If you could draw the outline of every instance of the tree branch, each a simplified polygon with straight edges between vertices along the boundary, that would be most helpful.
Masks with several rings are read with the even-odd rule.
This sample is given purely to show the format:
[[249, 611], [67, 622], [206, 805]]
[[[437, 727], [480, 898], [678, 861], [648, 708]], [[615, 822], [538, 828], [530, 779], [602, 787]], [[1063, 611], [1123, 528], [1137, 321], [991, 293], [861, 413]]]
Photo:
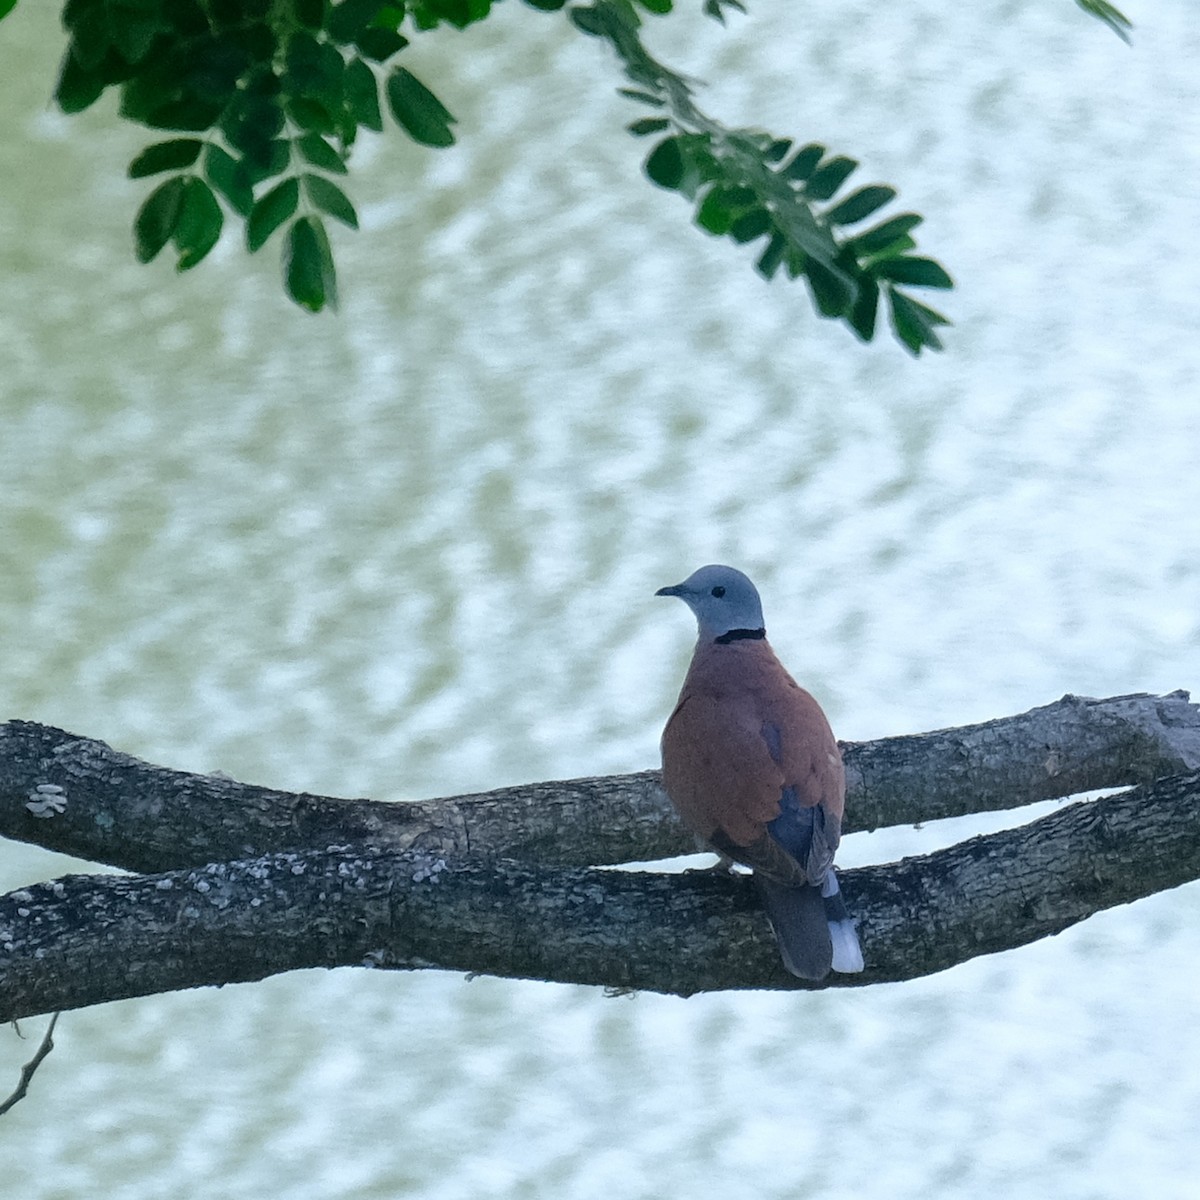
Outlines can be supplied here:
[[[97, 742], [38, 725], [14, 721], [0, 727], [0, 833], [153, 875], [72, 876], [0, 896], [0, 1020], [166, 990], [257, 979], [300, 967], [366, 964], [409, 969], [427, 967], [687, 994], [713, 989], [803, 986], [782, 970], [754, 889], [746, 878], [585, 869], [584, 864], [655, 858], [694, 847], [661, 794], [656, 773], [532, 785], [478, 795], [400, 804], [298, 795], [152, 766]], [[1200, 733], [1200, 717], [1184, 693], [1091, 700], [1072, 697], [1003, 721], [846, 747], [852, 830], [1003, 808], [1066, 794], [1161, 778], [1148, 786], [1061, 810], [1029, 825], [886, 866], [843, 872], [842, 885], [860, 925], [868, 969], [858, 977], [832, 977], [824, 987], [909, 979], [1056, 932], [1099, 910], [1200, 877], [1200, 772]]]
[[[348, 843], [393, 851], [418, 851], [448, 857], [509, 857], [567, 866], [643, 861], [689, 852], [696, 847], [660, 790], [657, 770], [621, 776], [537, 783], [480, 794], [401, 804], [290, 793], [236, 782], [220, 775], [195, 775], [148, 764], [100, 742], [41, 725], [16, 721], [0, 725], [0, 835], [135, 871], [166, 871], [211, 862]], [[1025, 714], [960, 728], [844, 746], [848, 773], [847, 832], [1012, 807], [1101, 788], [1125, 786], [1200, 768], [1200, 712], [1183, 691], [1160, 697], [1140, 695], [1094, 700], [1070, 696]]]
[[[552, 867], [526, 862], [443, 859], [429, 853], [336, 848], [280, 854], [149, 876], [72, 876], [0, 896], [0, 1021], [166, 990], [252, 980], [295, 968], [370, 965], [401, 969], [433, 968], [690, 995], [708, 990], [809, 987], [783, 971], [752, 885], [747, 878]], [[859, 924], [868, 969], [860, 976], [831, 976], [822, 986], [854, 986], [909, 979], [1059, 932], [1096, 912], [1200, 877], [1200, 772], [1064, 808], [1019, 828], [973, 839], [926, 856], [841, 873], [843, 890]]]
[[39, 1066], [54, 1048], [53, 1035], [60, 1013], [56, 1011], [52, 1015], [34, 1056], [21, 1068], [18, 1084], [14, 1090], [0, 1105], [0, 1117], [6, 1113], [27, 1095], [29, 1085]]

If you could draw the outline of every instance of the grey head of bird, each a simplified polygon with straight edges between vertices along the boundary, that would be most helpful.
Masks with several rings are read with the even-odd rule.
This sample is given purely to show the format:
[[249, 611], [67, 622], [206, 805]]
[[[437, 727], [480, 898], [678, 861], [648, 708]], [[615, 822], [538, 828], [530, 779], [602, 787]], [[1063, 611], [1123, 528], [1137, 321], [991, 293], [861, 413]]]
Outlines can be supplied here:
[[680, 584], [659, 589], [654, 595], [679, 597], [689, 606], [697, 620], [700, 640], [715, 640], [735, 631], [754, 631], [760, 635], [764, 625], [760, 597], [753, 583], [744, 573], [726, 565], [707, 565], [700, 568]]

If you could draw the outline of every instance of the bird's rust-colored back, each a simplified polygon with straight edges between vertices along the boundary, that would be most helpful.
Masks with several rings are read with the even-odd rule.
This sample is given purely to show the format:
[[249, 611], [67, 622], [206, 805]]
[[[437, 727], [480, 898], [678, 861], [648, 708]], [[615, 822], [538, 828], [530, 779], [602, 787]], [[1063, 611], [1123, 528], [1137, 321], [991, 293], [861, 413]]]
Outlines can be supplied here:
[[767, 825], [780, 816], [785, 789], [791, 789], [800, 809], [820, 806], [832, 843], [830, 850], [836, 848], [844, 806], [845, 779], [840, 752], [826, 717], [813, 697], [794, 682], [764, 639], [699, 644], [662, 739], [663, 785], [686, 824], [699, 836], [720, 846], [752, 847], [767, 837]]

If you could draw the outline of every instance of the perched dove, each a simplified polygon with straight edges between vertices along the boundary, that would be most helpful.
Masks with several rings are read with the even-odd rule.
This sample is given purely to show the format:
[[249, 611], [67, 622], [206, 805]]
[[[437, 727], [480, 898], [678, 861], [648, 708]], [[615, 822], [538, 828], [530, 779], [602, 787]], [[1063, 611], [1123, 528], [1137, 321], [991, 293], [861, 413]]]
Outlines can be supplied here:
[[759, 594], [747, 575], [725, 565], [703, 566], [681, 584], [660, 589], [655, 595], [680, 597], [690, 608], [698, 621], [699, 640], [678, 701], [662, 735], [663, 785], [687, 826], [721, 855], [752, 867], [786, 967], [799, 978], [821, 979], [831, 970], [856, 973], [864, 968], [854, 923], [843, 904], [833, 866], [844, 808], [844, 772], [839, 747], [817, 701], [794, 682], [767, 643]]

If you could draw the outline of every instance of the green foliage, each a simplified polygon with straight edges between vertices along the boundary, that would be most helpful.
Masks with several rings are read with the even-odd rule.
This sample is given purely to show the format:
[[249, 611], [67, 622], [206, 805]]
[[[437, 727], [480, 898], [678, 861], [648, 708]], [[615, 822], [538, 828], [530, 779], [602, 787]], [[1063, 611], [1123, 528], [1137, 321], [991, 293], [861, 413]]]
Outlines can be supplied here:
[[299, 179], [293, 176], [278, 184], [255, 202], [247, 222], [247, 246], [251, 253], [257, 252], [280, 226], [294, 215], [299, 203]]
[[888, 304], [896, 337], [913, 353], [942, 347], [935, 328], [948, 320], [910, 298], [896, 286], [952, 288], [949, 273], [931, 259], [908, 254], [917, 245], [910, 234], [922, 218], [912, 213], [893, 218], [858, 234], [845, 231], [873, 216], [897, 196], [892, 187], [875, 183], [836, 198], [859, 164], [847, 155], [828, 154], [825, 146], [814, 143], [795, 149], [791, 141], [756, 130], [727, 128], [697, 108], [690, 83], [658, 62], [645, 49], [638, 35], [641, 20], [629, 0], [596, 0], [570, 10], [573, 21], [586, 33], [609, 41], [634, 88], [623, 90], [628, 97], [656, 111], [628, 126], [635, 135], [665, 132], [646, 157], [645, 172], [658, 187], [679, 192], [695, 205], [695, 221], [704, 232], [745, 245], [765, 240], [755, 266], [767, 280], [782, 270], [792, 279], [804, 277], [819, 315], [843, 321], [864, 342], [874, 338], [880, 299]]
[[704, 7], [705, 14], [712, 17], [721, 23], [725, 24], [725, 9], [731, 9], [744, 14], [747, 10], [740, 0], [705, 0]]
[[244, 218], [249, 216], [254, 204], [252, 172], [246, 163], [235, 158], [215, 142], [206, 146], [204, 161], [204, 172], [209, 182], [222, 196], [236, 213]]
[[318, 217], [303, 216], [296, 219], [291, 226], [285, 243], [284, 256], [285, 284], [289, 294], [296, 303], [312, 312], [319, 312], [326, 306], [337, 308], [336, 279], [332, 254], [323, 223]]
[[305, 173], [302, 177], [305, 194], [314, 207], [354, 229], [358, 229], [358, 218], [355, 208], [342, 190], [330, 180], [312, 173]]
[[202, 141], [192, 138], [176, 139], [151, 145], [132, 161], [128, 171], [130, 178], [137, 179], [160, 173], [169, 170], [176, 170], [191, 166], [199, 157], [204, 145]]
[[85, 110], [111, 86], [120, 90], [120, 115], [150, 128], [196, 135], [156, 141], [135, 157], [128, 170], [133, 179], [170, 173], [148, 196], [134, 223], [137, 258], [148, 262], [173, 243], [179, 271], [196, 266], [216, 244], [228, 213], [246, 221], [247, 248], [256, 252], [285, 222], [292, 221], [284, 248], [284, 282], [290, 297], [312, 312], [335, 303], [336, 272], [321, 213], [357, 229], [358, 215], [347, 194], [328, 177], [344, 175], [360, 127], [382, 131], [381, 85], [398, 122], [418, 143], [430, 146], [452, 145], [452, 115], [412, 72], [390, 62], [410, 41], [399, 29], [406, 19], [422, 30], [444, 21], [462, 27], [488, 14], [491, 0], [67, 0], [62, 17], [70, 38], [56, 89], [56, 100], [66, 113]]
[[185, 176], [179, 175], [160, 185], [151, 194], [142, 206], [136, 218], [134, 227], [137, 258], [144, 263], [149, 262], [156, 257], [171, 237], [178, 219], [185, 187]]
[[[357, 229], [359, 215], [342, 185], [360, 130], [382, 131], [384, 109], [415, 143], [438, 150], [455, 144], [455, 118], [440, 98], [411, 70], [394, 62], [419, 32], [444, 24], [460, 29], [487, 17], [495, 0], [66, 0], [63, 18], [70, 39], [55, 94], [62, 110], [78, 113], [111, 88], [117, 89], [123, 118], [176, 135], [154, 141], [129, 164], [131, 178], [162, 176], [134, 221], [136, 254], [146, 263], [173, 244], [179, 271], [194, 267], [212, 250], [228, 217], [245, 222], [246, 247], [253, 254], [285, 226], [282, 250], [285, 289], [295, 302], [313, 313], [337, 302], [335, 266], [323, 218]], [[578, 30], [606, 41], [617, 54], [629, 85], [621, 93], [650, 111], [627, 126], [634, 136], [654, 139], [644, 164], [652, 182], [688, 198], [700, 229], [742, 245], [757, 244], [757, 270], [765, 277], [804, 278], [819, 314], [843, 321], [864, 341], [874, 337], [879, 302], [888, 304], [896, 336], [914, 353], [941, 345], [935, 330], [947, 320], [909, 297], [899, 288], [953, 286], [946, 271], [931, 259], [912, 254], [919, 215], [905, 213], [854, 233], [896, 197], [894, 188], [876, 183], [842, 193], [858, 162], [815, 143], [799, 147], [755, 129], [729, 129], [697, 108], [691, 83], [654, 59], [640, 41], [643, 19], [673, 11], [672, 0], [524, 0], [532, 10], [565, 12]], [[744, 9], [740, 0], [704, 0], [703, 11], [718, 21]], [[0, 0], [0, 17], [13, 4]]]
[[393, 72], [388, 80], [387, 95], [393, 116], [414, 141], [432, 147], [446, 147], [453, 144], [455, 139], [450, 127], [455, 119], [427, 87], [405, 68], [400, 67]]
[[153, 191], [141, 208], [135, 221], [135, 239], [137, 256], [141, 262], [150, 262], [164, 248], [168, 241], [173, 241], [178, 251], [177, 269], [183, 271], [197, 265], [211, 250], [219, 238], [224, 218], [219, 204], [209, 185], [195, 174], [180, 174], [161, 184]]
[[1103, 22], [1126, 43], [1131, 42], [1130, 33], [1133, 24], [1120, 10], [1106, 0], [1076, 0], [1077, 4], [1087, 13], [1095, 17]]
[[178, 271], [185, 271], [198, 264], [212, 249], [219, 238], [223, 223], [222, 210], [211, 188], [202, 178], [192, 176], [184, 179], [184, 189], [172, 237], [179, 254], [177, 265]]

